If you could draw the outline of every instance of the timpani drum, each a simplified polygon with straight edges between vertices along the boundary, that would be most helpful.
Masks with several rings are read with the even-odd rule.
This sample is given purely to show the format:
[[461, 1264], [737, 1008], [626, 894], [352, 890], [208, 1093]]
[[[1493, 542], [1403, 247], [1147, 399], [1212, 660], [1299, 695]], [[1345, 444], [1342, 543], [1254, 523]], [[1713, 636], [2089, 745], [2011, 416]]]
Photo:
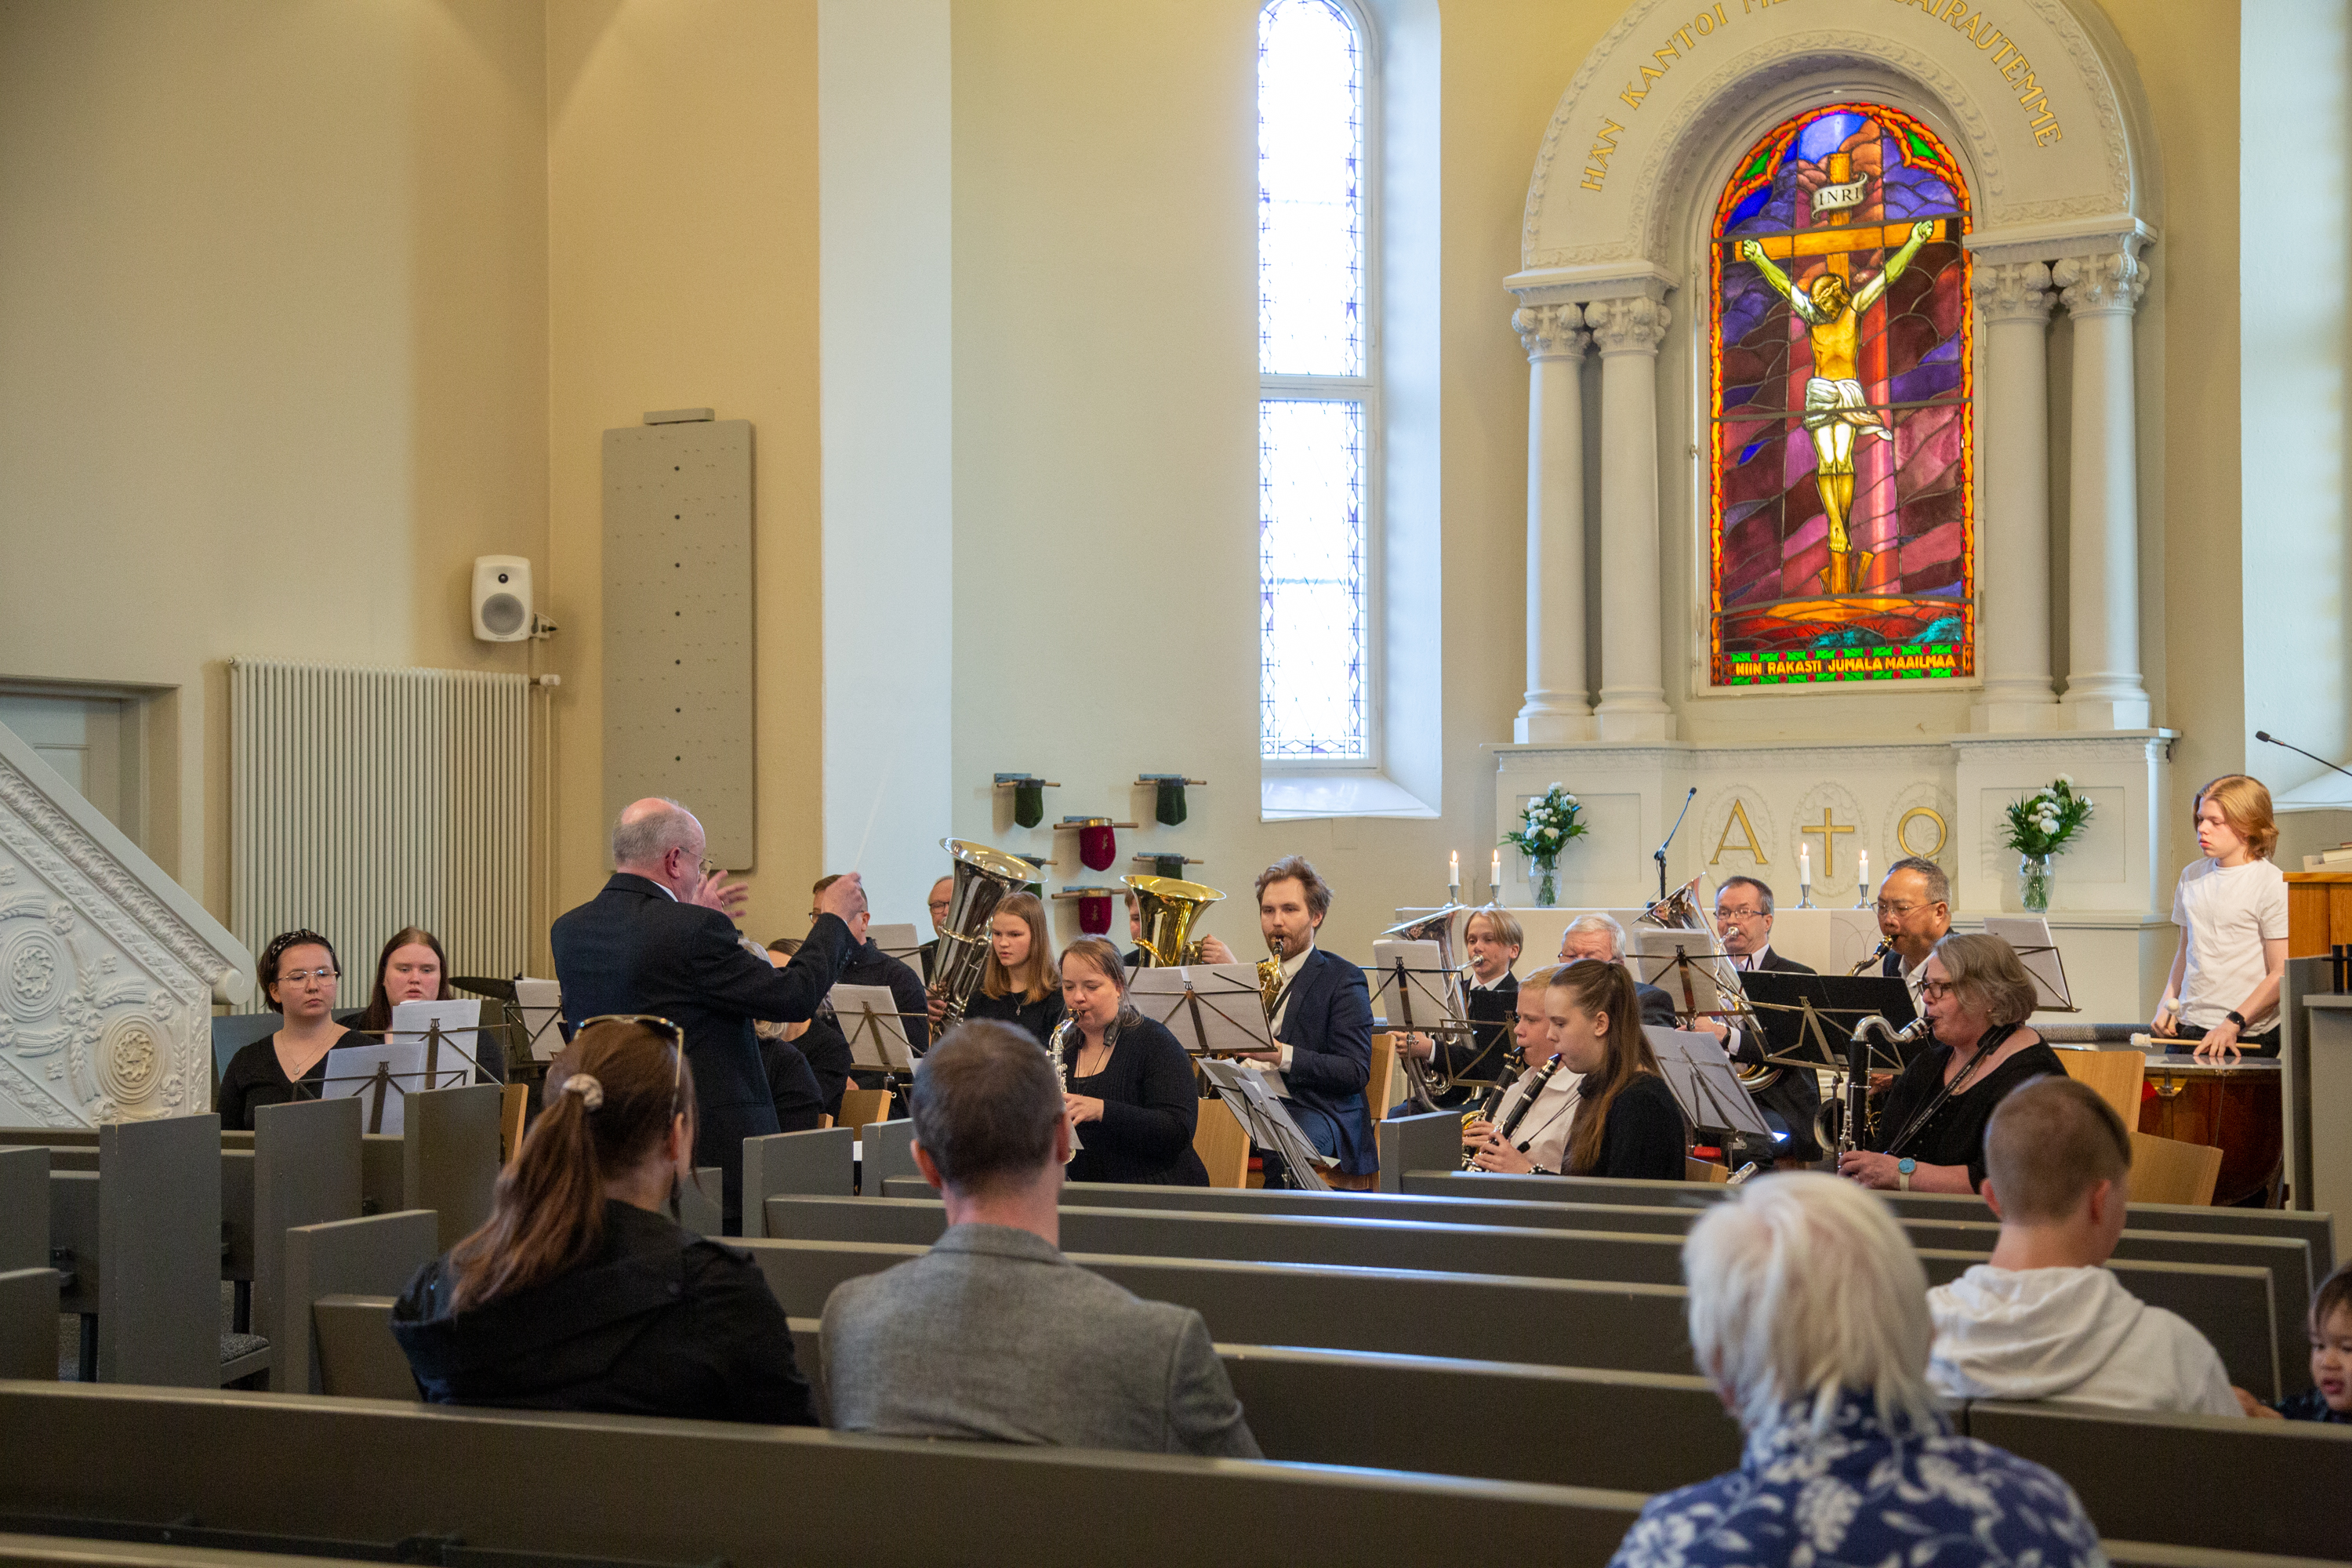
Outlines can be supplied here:
[[2148, 1056], [2139, 1125], [2140, 1131], [2223, 1151], [2213, 1199], [2215, 1205], [2276, 1205], [2284, 1154], [2283, 1065], [2277, 1058], [2246, 1058], [2235, 1062], [2203, 1061], [2186, 1054]]

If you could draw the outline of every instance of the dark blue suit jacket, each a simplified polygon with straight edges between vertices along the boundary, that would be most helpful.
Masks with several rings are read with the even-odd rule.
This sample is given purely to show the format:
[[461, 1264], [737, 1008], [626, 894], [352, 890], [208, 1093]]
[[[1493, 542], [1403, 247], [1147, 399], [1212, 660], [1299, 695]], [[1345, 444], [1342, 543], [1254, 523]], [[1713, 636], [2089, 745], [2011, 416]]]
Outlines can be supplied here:
[[854, 945], [846, 924], [830, 915], [820, 917], [789, 965], [780, 970], [740, 945], [732, 921], [715, 910], [678, 902], [656, 883], [633, 874], [616, 873], [593, 900], [562, 915], [551, 927], [551, 941], [567, 1025], [603, 1014], [643, 1013], [664, 1016], [681, 1026], [698, 1088], [697, 1164], [723, 1170], [725, 1214], [731, 1226], [740, 1219], [742, 1140], [779, 1131], [775, 1097], [752, 1026], [753, 1019], [791, 1022], [812, 1018]]
[[1338, 1127], [1338, 1150], [1341, 1171], [1351, 1175], [1368, 1174], [1378, 1169], [1377, 1146], [1365, 1095], [1370, 1076], [1372, 1016], [1366, 977], [1359, 967], [1319, 948], [1311, 953], [1291, 984], [1276, 1040], [1292, 1047], [1291, 1061], [1283, 1070], [1294, 1101], [1327, 1117]]

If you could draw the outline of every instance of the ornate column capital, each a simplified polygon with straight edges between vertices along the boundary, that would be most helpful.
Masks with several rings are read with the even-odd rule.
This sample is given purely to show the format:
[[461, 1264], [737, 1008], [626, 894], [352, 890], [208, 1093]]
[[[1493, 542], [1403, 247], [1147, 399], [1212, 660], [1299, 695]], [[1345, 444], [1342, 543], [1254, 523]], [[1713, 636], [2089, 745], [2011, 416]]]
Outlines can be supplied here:
[[1584, 307], [1584, 318], [1603, 355], [1634, 353], [1654, 356], [1673, 317], [1668, 307], [1657, 300], [1640, 296], [1593, 301]]
[[2149, 279], [2148, 264], [2137, 253], [2137, 242], [2126, 242], [2123, 247], [2094, 256], [2063, 258], [2052, 266], [2051, 276], [2070, 315], [2130, 314], [2144, 293]]
[[2023, 321], [2046, 323], [2053, 300], [2050, 268], [2040, 261], [1978, 266], [1970, 282], [1980, 318], [1988, 323]]
[[1513, 312], [1512, 325], [1530, 360], [1555, 358], [1581, 359], [1591, 344], [1591, 333], [1585, 329], [1583, 310], [1574, 303], [1523, 304]]

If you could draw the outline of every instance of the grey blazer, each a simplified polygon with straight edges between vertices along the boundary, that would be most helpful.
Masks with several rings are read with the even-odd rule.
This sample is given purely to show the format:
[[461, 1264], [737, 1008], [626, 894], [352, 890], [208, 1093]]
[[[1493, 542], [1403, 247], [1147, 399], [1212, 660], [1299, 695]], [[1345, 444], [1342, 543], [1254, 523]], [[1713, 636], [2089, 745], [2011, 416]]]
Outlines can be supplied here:
[[1262, 1456], [1198, 1311], [1144, 1300], [1067, 1260], [1056, 1248], [1030, 1231], [966, 1223], [949, 1228], [929, 1253], [876, 1275], [848, 1280], [831, 1292], [822, 1321], [821, 1360], [835, 1428], [876, 1434], [1255, 1458]]

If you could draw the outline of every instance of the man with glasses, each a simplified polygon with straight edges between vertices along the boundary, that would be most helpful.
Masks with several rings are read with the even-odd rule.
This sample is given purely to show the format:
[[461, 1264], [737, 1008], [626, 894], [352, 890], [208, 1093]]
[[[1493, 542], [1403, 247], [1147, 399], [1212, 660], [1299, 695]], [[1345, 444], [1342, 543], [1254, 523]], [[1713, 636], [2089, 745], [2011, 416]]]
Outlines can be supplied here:
[[[846, 921], [865, 904], [858, 876], [843, 877], [818, 897], [819, 917], [792, 962], [779, 969], [742, 944], [724, 905], [742, 892], [704, 868], [705, 833], [698, 819], [675, 801], [655, 798], [635, 802], [622, 812], [612, 835], [614, 874], [593, 900], [560, 916], [550, 932], [565, 1017], [571, 1024], [603, 1014], [652, 1015], [675, 1022], [693, 1059], [698, 1100], [695, 1164], [721, 1168], [727, 1231], [740, 1231], [742, 1141], [780, 1131], [772, 1088], [752, 1027], [755, 1019], [796, 1023], [813, 1017], [855, 945]], [[797, 1061], [810, 1098], [817, 1089], [804, 1060]]]
[[1915, 1010], [1925, 1016], [1921, 989], [1925, 977], [1922, 968], [1934, 946], [1950, 929], [1948, 875], [1933, 860], [1909, 856], [1890, 866], [1881, 884], [1875, 908], [1881, 937], [1892, 945], [1880, 970], [1884, 975], [1902, 977], [1910, 992]]
[[[853, 912], [846, 916], [854, 948], [843, 962], [836, 976], [836, 984], [885, 988], [891, 994], [912, 1054], [919, 1057], [929, 1047], [929, 1029], [927, 1009], [930, 1004], [924, 984], [912, 967], [886, 951], [870, 935], [870, 912], [865, 895], [860, 891]], [[813, 886], [812, 922], [823, 918], [823, 895], [842, 879], [829, 874]]]
[[928, 896], [928, 912], [935, 935], [931, 941], [923, 943], [917, 949], [921, 978], [927, 987], [930, 981], [940, 943], [952, 903], [953, 877], [944, 875], [933, 884]]
[[[1812, 973], [1811, 966], [1785, 957], [1769, 944], [1775, 912], [1772, 889], [1759, 879], [1745, 876], [1727, 878], [1717, 892], [1715, 914], [1724, 949], [1733, 967], [1743, 973], [1759, 971]], [[1776, 1079], [1752, 1094], [1769, 1124], [1788, 1136], [1779, 1146], [1780, 1159], [1793, 1164], [1810, 1164], [1821, 1159], [1822, 1152], [1811, 1132], [1820, 1100], [1818, 1075], [1808, 1069], [1783, 1068]], [[1753, 1030], [1728, 1026], [1725, 1044], [1736, 1061], [1763, 1066], [1766, 1042]]]

